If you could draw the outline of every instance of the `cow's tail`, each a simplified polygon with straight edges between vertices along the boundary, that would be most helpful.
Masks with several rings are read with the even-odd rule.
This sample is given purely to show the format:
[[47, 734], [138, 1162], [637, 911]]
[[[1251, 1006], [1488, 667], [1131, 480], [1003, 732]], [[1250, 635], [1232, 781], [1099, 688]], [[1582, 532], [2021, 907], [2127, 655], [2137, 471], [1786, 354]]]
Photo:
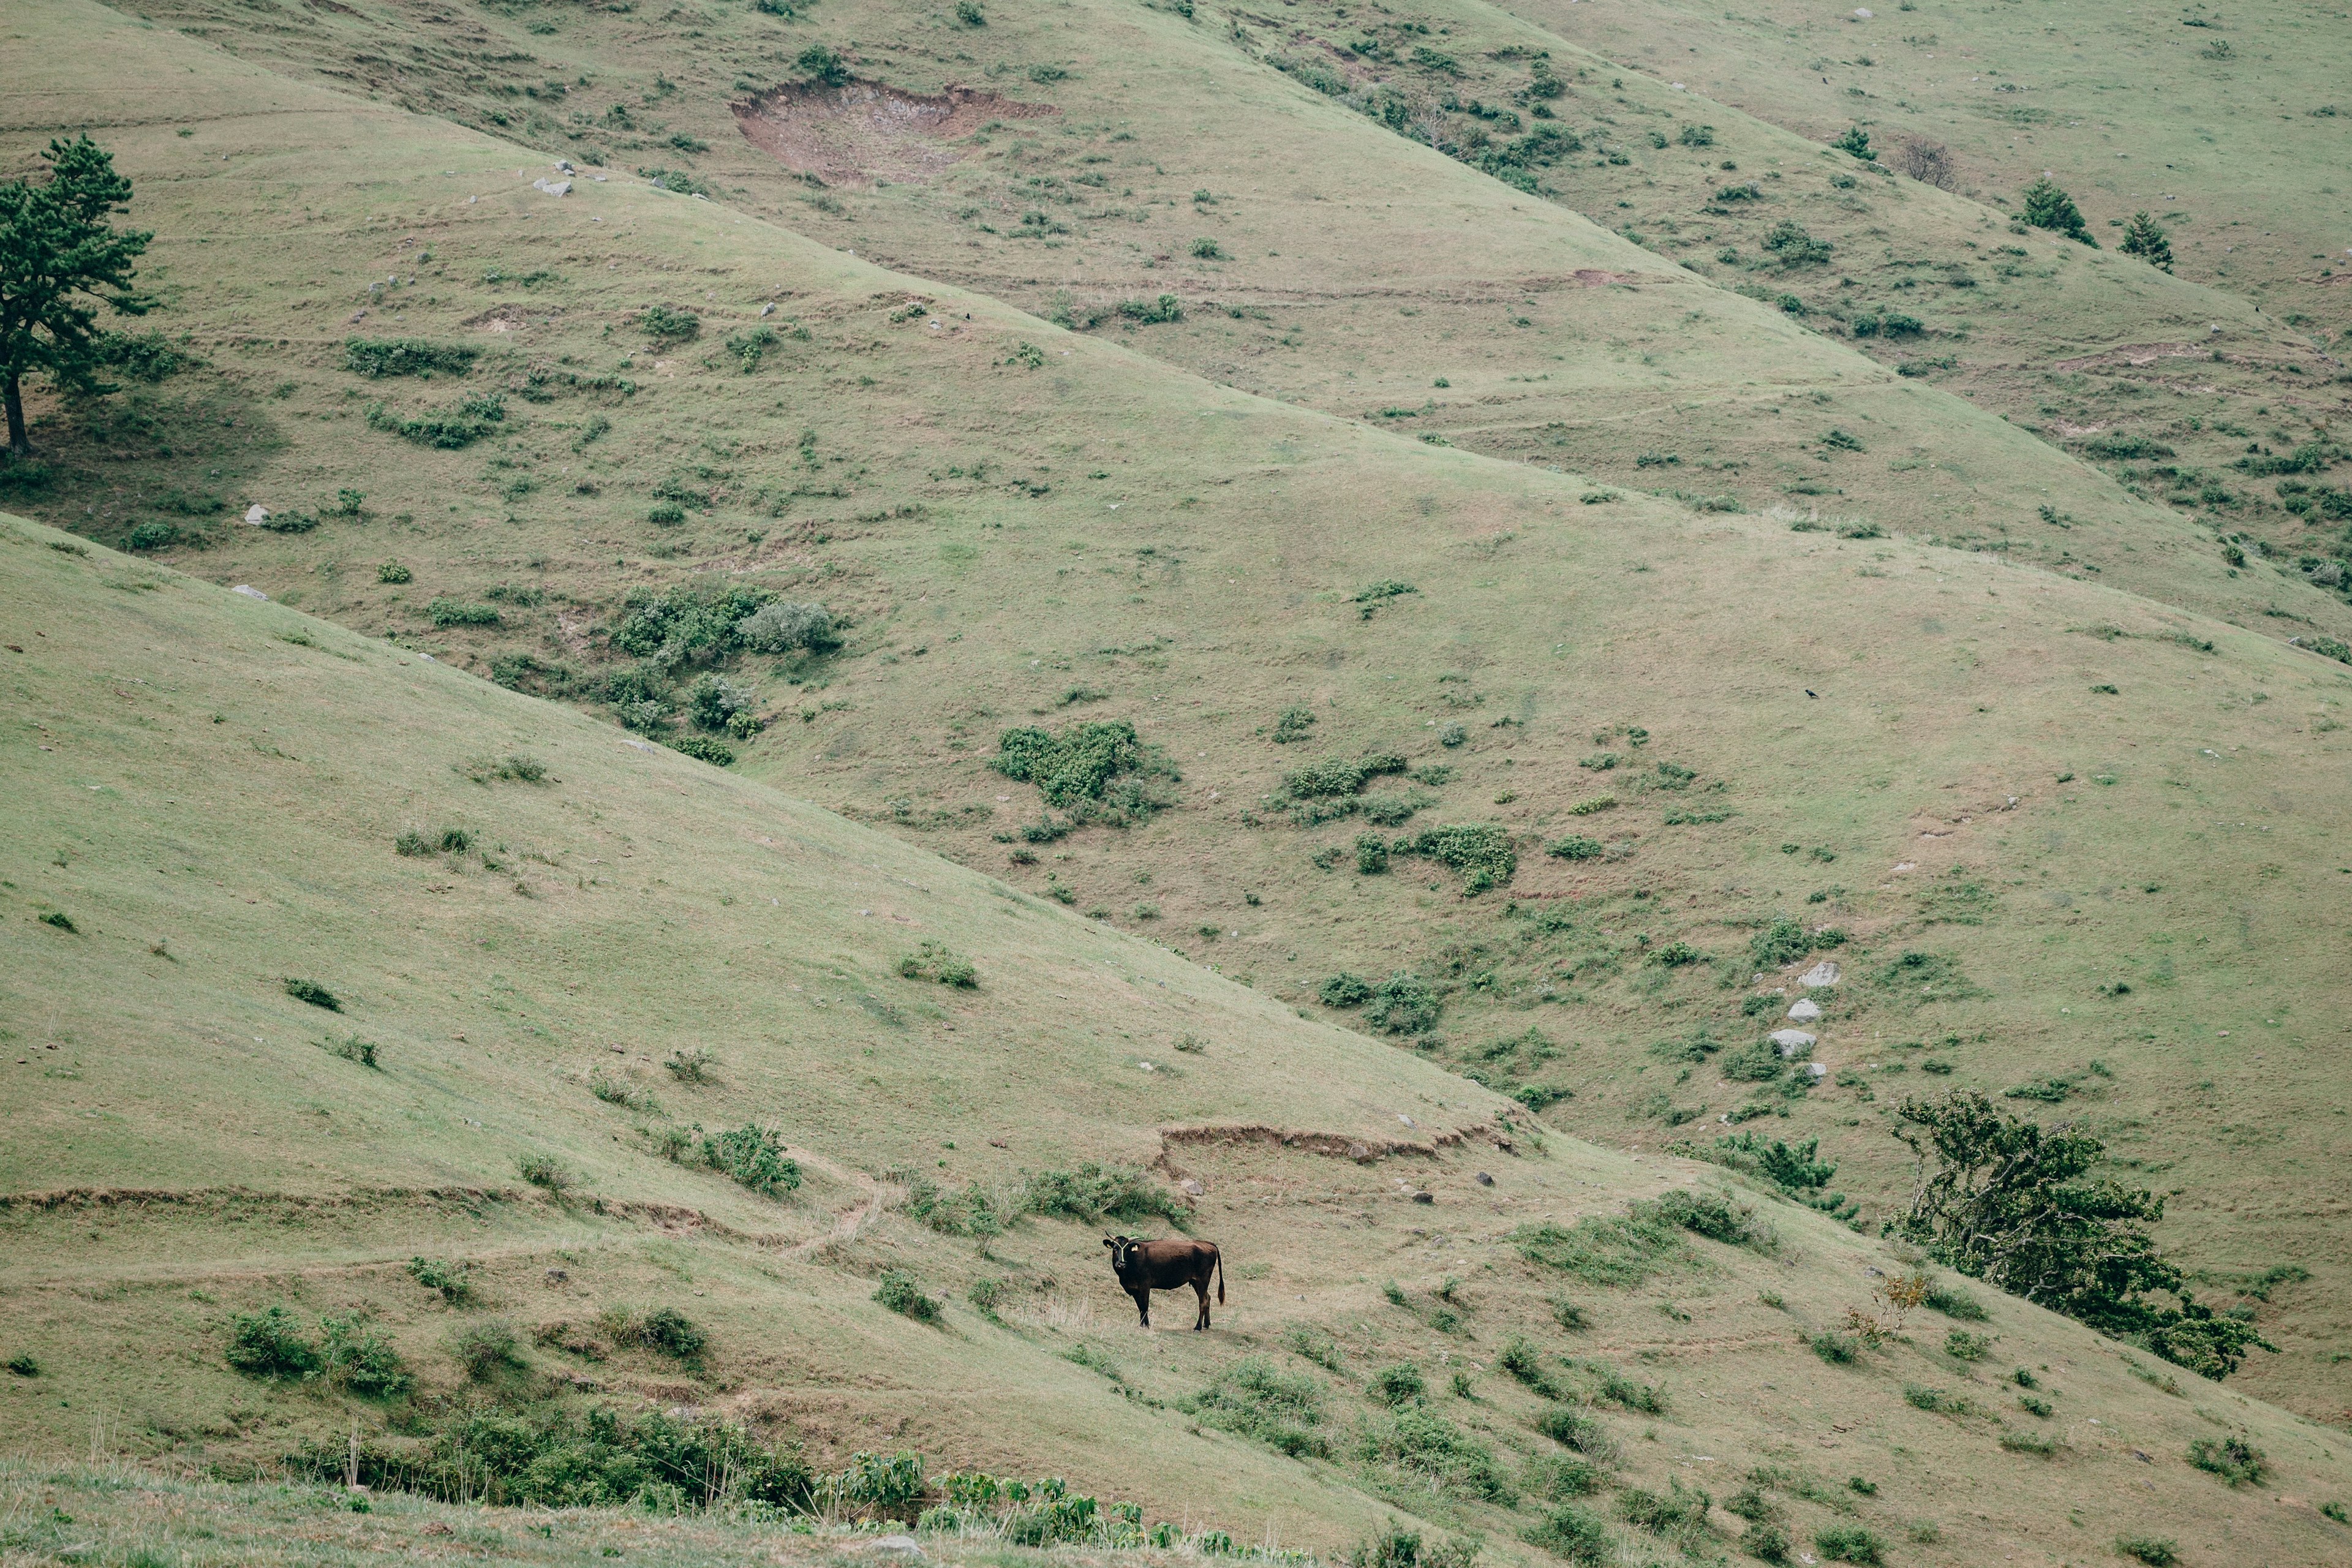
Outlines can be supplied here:
[[1217, 1301], [1222, 1306], [1225, 1300], [1222, 1267], [1222, 1250], [1218, 1249], [1216, 1256], [1217, 1289]]

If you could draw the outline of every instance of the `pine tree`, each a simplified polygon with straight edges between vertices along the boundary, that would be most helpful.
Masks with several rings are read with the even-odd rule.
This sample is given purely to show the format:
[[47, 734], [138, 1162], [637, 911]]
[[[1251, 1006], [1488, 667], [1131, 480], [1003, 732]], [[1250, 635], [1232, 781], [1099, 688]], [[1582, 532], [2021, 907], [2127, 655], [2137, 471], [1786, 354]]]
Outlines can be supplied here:
[[2079, 209], [2067, 194], [2045, 174], [2023, 192], [2023, 220], [2030, 225], [2060, 234], [2097, 249], [2097, 241], [2090, 232]]
[[1874, 161], [1878, 155], [1872, 149], [1868, 133], [1856, 125], [1851, 129], [1832, 146], [1864, 161]]
[[2168, 272], [2172, 270], [2172, 257], [2166, 231], [2157, 225], [2148, 213], [2141, 211], [2135, 214], [2129, 221], [2119, 248], [2125, 254], [2138, 257], [2154, 266]]
[[31, 454], [22, 407], [21, 377], [37, 372], [61, 388], [93, 395], [113, 390], [97, 375], [104, 361], [104, 334], [94, 331], [100, 303], [123, 314], [144, 314], [154, 300], [132, 289], [133, 262], [152, 241], [152, 232], [114, 229], [108, 219], [131, 197], [131, 183], [112, 169], [110, 154], [83, 135], [70, 142], [53, 141], [47, 148], [50, 179], [40, 184], [26, 180], [0, 183], [0, 402], [5, 402], [9, 453], [19, 458]]

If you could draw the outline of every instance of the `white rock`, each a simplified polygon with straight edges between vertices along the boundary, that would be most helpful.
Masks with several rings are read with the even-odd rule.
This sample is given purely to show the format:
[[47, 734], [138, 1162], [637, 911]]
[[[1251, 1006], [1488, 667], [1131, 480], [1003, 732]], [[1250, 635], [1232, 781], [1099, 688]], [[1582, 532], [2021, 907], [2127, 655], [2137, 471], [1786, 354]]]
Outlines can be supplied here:
[[1842, 973], [1840, 965], [1832, 961], [1824, 960], [1817, 963], [1799, 976], [1797, 984], [1809, 989], [1832, 987], [1839, 983]]
[[1409, 1115], [1399, 1113], [1398, 1119], [1401, 1123], [1407, 1127], [1413, 1127], [1417, 1125]]
[[247, 525], [259, 525], [265, 522], [271, 513], [265, 506], [257, 502], [250, 506], [243, 520]]
[[568, 195], [572, 187], [572, 182], [568, 180], [551, 182], [544, 178], [532, 181], [533, 187], [550, 195], [561, 197]]
[[775, 308], [772, 302], [762, 304], [760, 313], [763, 318], [772, 314]]
[[1818, 1063], [1811, 1063], [1807, 1066], [1807, 1071], [1816, 1081], [1826, 1076], [1828, 1069], [1825, 1065]]
[[1786, 1015], [1787, 1018], [1795, 1023], [1807, 1023], [1817, 1021], [1822, 1015], [1822, 1011], [1818, 1005], [1808, 999], [1801, 999], [1789, 1008]]
[[1187, 1178], [1179, 1184], [1181, 1190], [1190, 1196], [1198, 1197], [1204, 1195], [1204, 1187], [1197, 1180]]
[[1853, 14], [1859, 19], [1871, 19], [1874, 14], [1867, 7], [1858, 7]]
[[236, 594], [257, 600], [267, 601], [268, 597], [265, 593], [249, 584], [237, 584], [231, 591]]
[[1817, 1037], [1801, 1030], [1790, 1028], [1773, 1032], [1768, 1037], [1784, 1058], [1794, 1057], [1801, 1051], [1809, 1051], [1817, 1042]]
[[904, 1534], [894, 1534], [880, 1538], [873, 1542], [871, 1549], [877, 1553], [916, 1558], [925, 1557], [926, 1553], [914, 1538]]

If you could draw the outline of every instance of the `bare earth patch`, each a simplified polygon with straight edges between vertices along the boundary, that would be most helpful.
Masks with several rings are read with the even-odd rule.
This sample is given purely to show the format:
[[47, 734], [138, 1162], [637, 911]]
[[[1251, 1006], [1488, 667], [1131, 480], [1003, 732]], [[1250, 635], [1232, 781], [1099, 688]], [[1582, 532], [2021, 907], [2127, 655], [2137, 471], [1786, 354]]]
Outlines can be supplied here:
[[866, 187], [877, 179], [917, 181], [931, 178], [965, 154], [955, 145], [992, 121], [1042, 118], [1060, 113], [1054, 106], [1017, 102], [991, 92], [951, 85], [936, 96], [907, 92], [877, 82], [855, 80], [837, 88], [808, 83], [782, 88], [732, 106], [746, 139], [795, 172], [815, 175], [830, 185]]

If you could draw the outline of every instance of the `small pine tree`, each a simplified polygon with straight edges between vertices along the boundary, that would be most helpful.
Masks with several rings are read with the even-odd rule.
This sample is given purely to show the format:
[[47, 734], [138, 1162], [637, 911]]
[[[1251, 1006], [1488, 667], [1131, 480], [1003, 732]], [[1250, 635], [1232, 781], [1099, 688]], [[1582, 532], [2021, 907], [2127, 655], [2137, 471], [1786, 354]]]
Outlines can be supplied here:
[[2024, 221], [2033, 226], [2057, 233], [2096, 249], [2097, 242], [2088, 228], [2081, 212], [2069, 195], [2046, 175], [2026, 189], [2022, 198]]
[[2147, 211], [2135, 213], [2129, 221], [2119, 247], [2124, 254], [2138, 257], [2152, 265], [2168, 272], [2172, 270], [2172, 257], [2166, 231], [2158, 226]]
[[152, 238], [148, 231], [115, 229], [108, 220], [131, 199], [131, 182], [113, 171], [110, 154], [83, 135], [72, 142], [52, 141], [47, 151], [51, 177], [45, 183], [18, 180], [0, 183], [0, 405], [5, 405], [8, 452], [19, 458], [31, 454], [19, 387], [25, 374], [41, 374], [64, 391], [95, 395], [114, 390], [100, 378], [104, 348], [94, 304], [131, 316], [144, 314], [155, 301], [132, 289], [133, 264]]
[[1852, 128], [1832, 146], [1863, 161], [1875, 161], [1877, 155], [1871, 146], [1869, 134], [1858, 126]]

